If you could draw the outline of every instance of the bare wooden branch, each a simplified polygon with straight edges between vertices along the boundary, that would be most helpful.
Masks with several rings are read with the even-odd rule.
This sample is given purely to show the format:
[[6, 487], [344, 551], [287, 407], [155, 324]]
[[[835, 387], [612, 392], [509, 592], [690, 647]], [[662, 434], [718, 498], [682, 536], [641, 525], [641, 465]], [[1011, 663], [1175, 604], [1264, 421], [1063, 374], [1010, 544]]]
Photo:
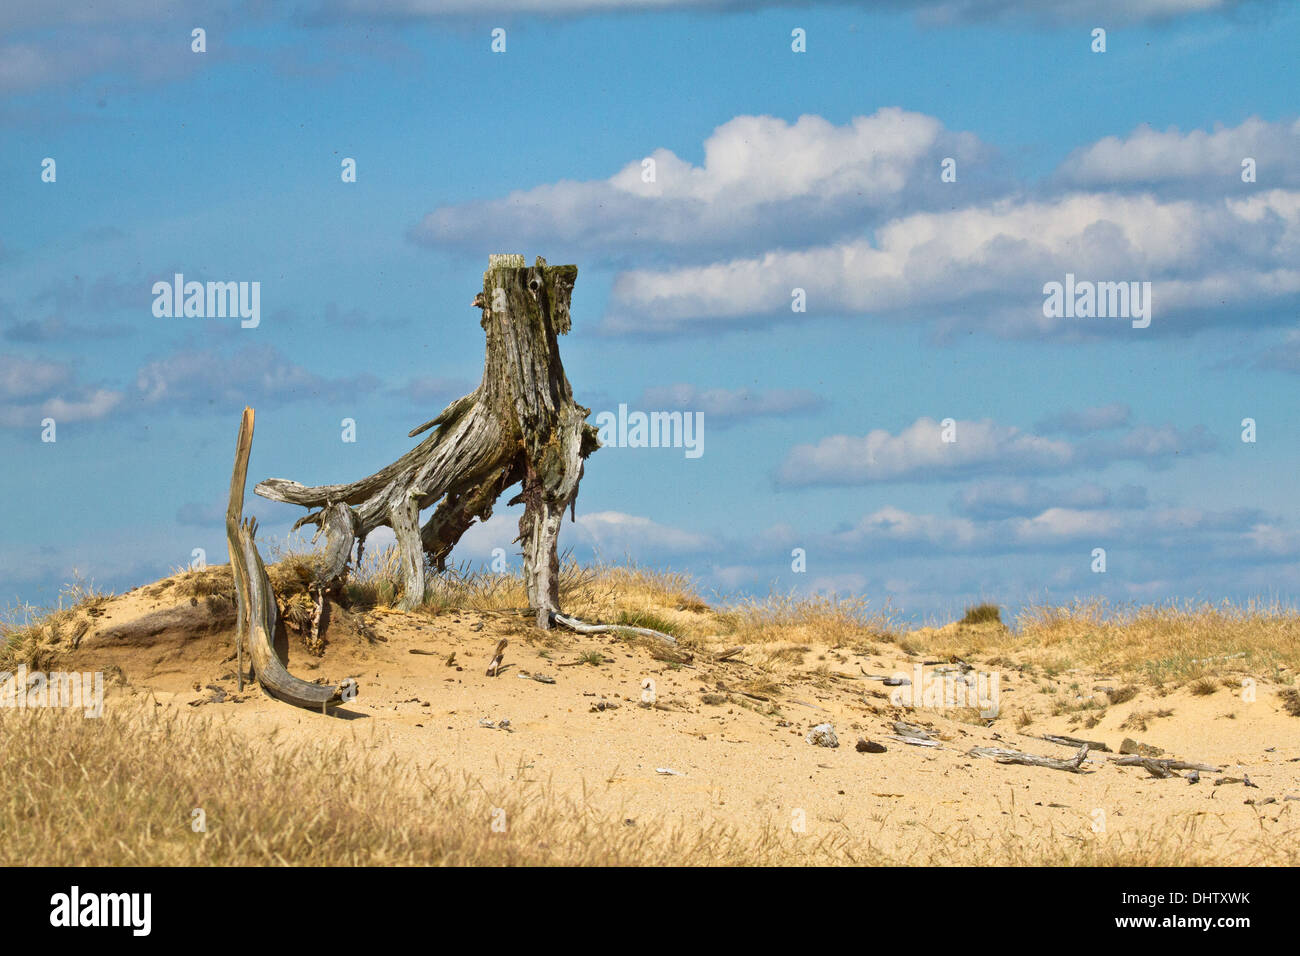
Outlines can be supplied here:
[[941, 741], [922, 738], [904, 736], [900, 735], [884, 735], [889, 738], [909, 745], [933, 748], [944, 748]]
[[1046, 734], [1041, 735], [1021, 734], [1028, 737], [1075, 748], [1087, 745], [1091, 751], [1111, 752], [1111, 748], [1103, 742], [1088, 740], [1070, 736]]
[[910, 745], [934, 748], [943, 748], [942, 742], [934, 737], [932, 733], [924, 728], [901, 721], [895, 721], [892, 726], [896, 733], [892, 735], [885, 735], [893, 739]]
[[1076, 773], [1080, 772], [1090, 748], [1084, 743], [1072, 759], [1065, 760], [1039, 756], [1010, 749], [991, 747], [977, 747], [969, 751], [969, 755], [993, 758], [999, 763], [1027, 765]]
[[617, 624], [589, 624], [578, 619], [561, 614], [555, 613], [551, 618], [556, 622], [575, 632], [588, 635], [615, 632], [625, 632], [662, 640], [671, 644], [676, 644], [676, 638], [671, 635], [653, 629]]

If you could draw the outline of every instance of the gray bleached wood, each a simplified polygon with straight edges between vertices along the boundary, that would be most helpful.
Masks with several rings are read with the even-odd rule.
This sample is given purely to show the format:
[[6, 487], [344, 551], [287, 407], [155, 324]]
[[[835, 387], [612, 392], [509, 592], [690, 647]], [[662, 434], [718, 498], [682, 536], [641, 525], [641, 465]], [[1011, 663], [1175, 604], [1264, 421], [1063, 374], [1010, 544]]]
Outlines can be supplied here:
[[[570, 331], [570, 299], [578, 268], [574, 265], [548, 266], [540, 256], [530, 268], [519, 255], [493, 255], [473, 305], [479, 308], [487, 345], [481, 383], [475, 391], [449, 404], [438, 416], [411, 430], [410, 437], [432, 431], [423, 441], [400, 459], [368, 477], [352, 483], [309, 487], [284, 479], [267, 479], [254, 489], [261, 496], [316, 509], [297, 524], [315, 523], [326, 533], [327, 555], [349, 555], [355, 542], [360, 553], [367, 535], [385, 524], [395, 532], [405, 585], [400, 606], [411, 609], [424, 601], [426, 555], [441, 572], [453, 547], [475, 519], [486, 521], [500, 495], [512, 484], [521, 484], [520, 492], [510, 503], [522, 502], [526, 509], [518, 527], [528, 599], [539, 627], [549, 629], [559, 608], [558, 531], [564, 512], [574, 506], [585, 459], [599, 446], [595, 428], [585, 422], [590, 410], [576, 404], [559, 355], [557, 336]], [[431, 517], [419, 527], [419, 511], [437, 505]]]
[[238, 440], [226, 521], [227, 539], [236, 593], [238, 650], [242, 685], [242, 645], [247, 642], [256, 679], [266, 692], [276, 698], [300, 707], [323, 710], [343, 701], [342, 687], [309, 683], [290, 674], [275, 652], [273, 642], [278, 620], [278, 609], [271, 583], [255, 544], [256, 521], [242, 518], [243, 497], [254, 426], [253, 408], [244, 408]]

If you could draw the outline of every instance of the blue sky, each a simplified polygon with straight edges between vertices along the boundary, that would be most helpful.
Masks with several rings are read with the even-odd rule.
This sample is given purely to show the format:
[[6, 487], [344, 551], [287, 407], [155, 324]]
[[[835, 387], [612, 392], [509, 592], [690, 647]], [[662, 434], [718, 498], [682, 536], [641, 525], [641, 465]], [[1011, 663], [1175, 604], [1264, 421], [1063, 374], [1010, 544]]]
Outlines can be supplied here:
[[[606, 447], [592, 457], [564, 548], [693, 571], [707, 592], [819, 591], [863, 595], [918, 619], [942, 617], [981, 597], [1007, 604], [1103, 595], [1115, 600], [1295, 598], [1300, 517], [1291, 479], [1300, 465], [1300, 139], [1295, 92], [1300, 10], [1295, 4], [1167, 0], [1106, 3], [955, 0], [781, 4], [508, 0], [428, 2], [191, 5], [122, 0], [0, 12], [0, 461], [0, 602], [49, 603], [75, 571], [108, 589], [130, 588], [186, 564], [196, 547], [223, 561], [222, 510], [240, 408], [259, 411], [251, 474], [318, 484], [368, 475], [412, 446], [405, 433], [478, 382], [483, 336], [470, 306], [489, 252], [516, 252], [580, 266], [564, 360], [578, 400], [598, 411], [680, 409], [704, 413], [706, 452]], [[261, 282], [261, 323], [154, 316], [152, 284], [178, 271], [190, 279]], [[1152, 283], [1152, 323], [1043, 317], [1043, 286], [1065, 278]], [[514, 538], [516, 515], [504, 508], [465, 537], [455, 557], [477, 563]], [[267, 538], [285, 532], [300, 510], [252, 499]], [[357, 442], [340, 441], [342, 418], [357, 421]], [[356, 159], [357, 182], [341, 182], [342, 158]], [[206, 53], [191, 52], [192, 28], [206, 29]], [[1106, 28], [1106, 52], [1091, 52], [1093, 28]], [[956, 159], [956, 182], [941, 182], [942, 159]], [[793, 288], [805, 289], [807, 312], [790, 310]], [[1256, 420], [1256, 442], [1241, 441], [1243, 418]], [[506, 52], [490, 50], [495, 27], [506, 29]], [[655, 159], [656, 182], [641, 181], [642, 159]], [[45, 417], [56, 419], [57, 441], [41, 441]], [[792, 549], [805, 549], [807, 571], [791, 570]], [[806, 53], [791, 51], [793, 29], [806, 31]], [[1106, 549], [1106, 573], [1092, 571], [1094, 548]], [[1242, 182], [1243, 158], [1255, 159], [1256, 181]], [[955, 419], [955, 443], [940, 440], [945, 418]], [[41, 179], [45, 157], [56, 160], [56, 182]]]

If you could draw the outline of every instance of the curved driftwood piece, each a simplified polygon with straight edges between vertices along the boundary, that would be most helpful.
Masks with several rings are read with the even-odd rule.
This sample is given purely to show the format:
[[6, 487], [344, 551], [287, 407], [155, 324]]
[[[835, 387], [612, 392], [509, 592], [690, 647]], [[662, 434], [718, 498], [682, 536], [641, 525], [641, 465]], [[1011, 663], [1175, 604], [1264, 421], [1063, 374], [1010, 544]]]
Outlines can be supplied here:
[[566, 615], [556, 613], [552, 615], [554, 621], [575, 632], [586, 635], [608, 633], [626, 632], [662, 640], [675, 645], [677, 640], [672, 635], [652, 629], [635, 626], [618, 624], [591, 624]]
[[[549, 628], [559, 607], [558, 530], [565, 510], [573, 508], [585, 460], [599, 445], [595, 428], [585, 422], [590, 410], [576, 404], [559, 355], [557, 336], [570, 330], [570, 300], [578, 269], [575, 265], [549, 266], [540, 256], [530, 268], [520, 255], [493, 255], [472, 306], [479, 308], [487, 342], [483, 373], [478, 389], [448, 405], [438, 416], [411, 430], [410, 437], [432, 432], [399, 460], [358, 482], [310, 487], [278, 477], [260, 482], [254, 491], [264, 497], [315, 509], [297, 524], [316, 523], [325, 534], [332, 568], [357, 545], [359, 556], [367, 534], [384, 525], [396, 534], [404, 581], [401, 606], [410, 610], [424, 601], [426, 557], [441, 572], [453, 547], [475, 519], [485, 521], [505, 489], [519, 483], [522, 490], [509, 503], [523, 502], [526, 509], [518, 527], [528, 599], [539, 627]], [[420, 511], [433, 506], [434, 511], [421, 528]]]
[[322, 710], [343, 701], [342, 687], [309, 683], [291, 675], [276, 654], [272, 643], [278, 621], [278, 610], [272, 586], [255, 543], [256, 520], [242, 518], [243, 497], [254, 426], [254, 409], [245, 408], [241, 422], [226, 519], [226, 530], [238, 610], [237, 640], [241, 686], [243, 671], [242, 646], [247, 640], [254, 674], [265, 691], [275, 698], [300, 707]]

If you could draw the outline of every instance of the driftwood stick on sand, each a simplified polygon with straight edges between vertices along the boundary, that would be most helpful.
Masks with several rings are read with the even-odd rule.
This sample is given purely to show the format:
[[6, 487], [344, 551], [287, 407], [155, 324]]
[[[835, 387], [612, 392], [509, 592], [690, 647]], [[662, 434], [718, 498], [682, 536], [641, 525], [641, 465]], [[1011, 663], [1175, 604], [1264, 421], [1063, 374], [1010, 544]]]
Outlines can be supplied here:
[[1216, 766], [1189, 762], [1168, 758], [1154, 758], [1131, 755], [1111, 759], [1118, 766], [1141, 766], [1150, 769], [1149, 765], [1157, 765], [1166, 770], [1193, 770], [1205, 772], [1217, 772], [1221, 769]]
[[1088, 754], [1089, 748], [1085, 743], [1073, 757], [1067, 760], [1039, 756], [1009, 749], [992, 747], [977, 747], [968, 752], [970, 755], [993, 758], [1000, 763], [1026, 765], [1077, 773], [1081, 772], [1082, 765]]
[[885, 735], [894, 740], [915, 746], [935, 748], [943, 748], [942, 742], [934, 737], [932, 733], [924, 728], [901, 721], [895, 721], [892, 728], [897, 732], [892, 735]]
[[653, 638], [673, 644], [677, 643], [674, 637], [663, 632], [647, 628], [618, 624], [609, 624], [587, 623], [580, 620], [557, 612], [551, 615], [552, 620], [577, 633], [588, 635], [605, 633], [624, 632]]
[[886, 737], [909, 745], [933, 748], [943, 748], [942, 741], [921, 738], [897, 735], [885, 735]]
[[1087, 744], [1090, 751], [1111, 752], [1111, 748], [1106, 743], [1069, 736], [1048, 734], [1036, 735], [1022, 733], [1023, 736], [1058, 744], [1076, 749]]
[[934, 736], [930, 731], [922, 727], [901, 721], [894, 721], [893, 728], [895, 732], [905, 737], [924, 740], [933, 740]]
[[325, 711], [327, 707], [343, 702], [343, 687], [309, 683], [290, 674], [275, 652], [273, 642], [278, 622], [278, 610], [274, 591], [255, 543], [256, 520], [242, 518], [243, 499], [254, 428], [254, 410], [246, 407], [243, 413], [237, 444], [226, 522], [227, 540], [235, 586], [239, 634], [247, 639], [254, 673], [260, 685], [271, 696], [297, 706]]

